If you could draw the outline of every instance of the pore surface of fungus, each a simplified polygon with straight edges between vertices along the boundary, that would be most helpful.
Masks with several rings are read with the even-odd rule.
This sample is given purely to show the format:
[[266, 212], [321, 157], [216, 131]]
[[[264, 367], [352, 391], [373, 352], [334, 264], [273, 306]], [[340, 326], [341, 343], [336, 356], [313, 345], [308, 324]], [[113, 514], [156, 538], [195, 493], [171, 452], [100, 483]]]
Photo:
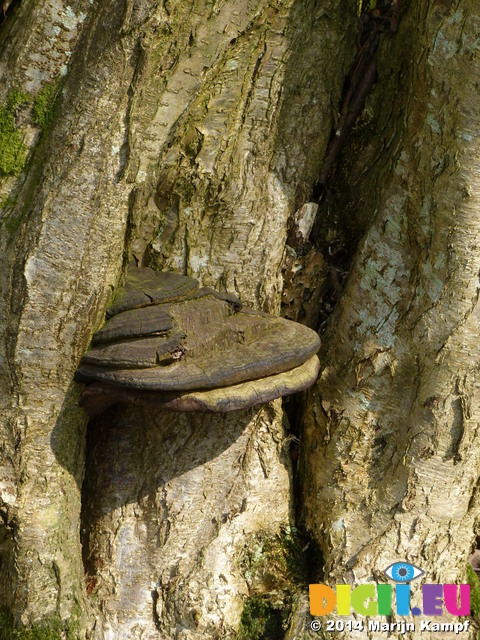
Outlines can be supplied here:
[[107, 312], [107, 323], [93, 336], [91, 349], [83, 356], [75, 380], [88, 384], [80, 401], [91, 416], [97, 415], [110, 405], [122, 401], [137, 404], [154, 404], [170, 410], [220, 412], [242, 409], [308, 388], [316, 379], [320, 365], [316, 354], [320, 345], [319, 336], [312, 330], [297, 323], [244, 307], [237, 298], [206, 288], [199, 288], [196, 280], [173, 273], [131, 267], [128, 271], [125, 285], [116, 296], [113, 306]]

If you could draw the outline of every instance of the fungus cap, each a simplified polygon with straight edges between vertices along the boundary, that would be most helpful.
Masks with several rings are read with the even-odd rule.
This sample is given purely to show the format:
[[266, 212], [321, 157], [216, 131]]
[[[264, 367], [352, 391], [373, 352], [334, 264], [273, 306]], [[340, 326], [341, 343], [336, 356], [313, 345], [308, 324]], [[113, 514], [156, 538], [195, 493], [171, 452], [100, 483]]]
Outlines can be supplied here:
[[91, 415], [96, 415], [110, 404], [121, 401], [143, 404], [155, 404], [169, 410], [223, 412], [245, 408], [305, 389], [313, 384], [318, 374], [319, 364], [316, 354], [321, 343], [316, 332], [300, 324], [244, 307], [236, 298], [207, 288], [199, 289], [197, 281], [177, 274], [143, 269], [129, 268], [125, 286], [119, 293], [107, 314], [108, 319], [105, 325], [93, 338], [92, 347], [83, 357], [75, 379], [88, 385], [80, 401]]
[[106, 312], [107, 316], [111, 317], [123, 311], [171, 301], [176, 301], [189, 296], [197, 290], [199, 285], [197, 280], [172, 272], [155, 271], [150, 268], [137, 268], [130, 267], [124, 287], [117, 293], [114, 303]]

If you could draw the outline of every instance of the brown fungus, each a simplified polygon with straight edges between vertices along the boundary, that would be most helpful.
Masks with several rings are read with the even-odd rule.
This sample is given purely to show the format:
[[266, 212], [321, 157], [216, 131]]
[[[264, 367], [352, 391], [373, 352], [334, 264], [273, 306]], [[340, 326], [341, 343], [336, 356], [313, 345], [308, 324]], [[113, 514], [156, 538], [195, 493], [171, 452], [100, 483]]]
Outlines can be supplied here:
[[184, 299], [198, 290], [198, 281], [194, 279], [171, 272], [158, 272], [148, 268], [131, 268], [128, 273], [125, 285], [117, 294], [113, 304], [105, 313], [110, 317], [127, 310]]
[[318, 334], [303, 325], [244, 307], [235, 297], [206, 288], [198, 289], [198, 281], [176, 274], [145, 269], [129, 268], [126, 283], [107, 312], [108, 321], [94, 336], [91, 348], [82, 359], [75, 379], [88, 384], [80, 402], [91, 416], [97, 415], [110, 405], [121, 401], [137, 404], [151, 404], [175, 411], [225, 412], [245, 408], [306, 389], [316, 380], [320, 364], [316, 355], [320, 345]]

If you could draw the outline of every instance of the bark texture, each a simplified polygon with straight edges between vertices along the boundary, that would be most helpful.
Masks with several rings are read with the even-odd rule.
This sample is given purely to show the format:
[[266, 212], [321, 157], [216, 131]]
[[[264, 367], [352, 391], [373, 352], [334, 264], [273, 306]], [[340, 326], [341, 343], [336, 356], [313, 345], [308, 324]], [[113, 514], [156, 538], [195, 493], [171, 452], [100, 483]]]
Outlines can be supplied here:
[[353, 12], [347, 3], [282, 1], [165, 3], [102, 0], [93, 5], [25, 1], [10, 11], [1, 31], [3, 94], [18, 86], [35, 97], [46, 81], [55, 82], [62, 73], [51, 128], [39, 130], [28, 107], [21, 107], [16, 123], [24, 133], [29, 160], [22, 174], [2, 178], [2, 232], [0, 236], [0, 315], [2, 321], [0, 398], [2, 403], [0, 505], [2, 515], [0, 601], [11, 609], [18, 624], [46, 623], [51, 616], [75, 620], [78, 638], [174, 638], [229, 637], [238, 626], [243, 596], [251, 589], [268, 590], [268, 580], [259, 577], [256, 588], [245, 577], [240, 556], [263, 536], [275, 536], [290, 523], [291, 503], [289, 470], [282, 452], [283, 420], [279, 405], [223, 417], [175, 417], [148, 409], [113, 410], [90, 425], [83, 523], [84, 560], [90, 572], [85, 590], [80, 541], [80, 492], [85, 466], [85, 417], [77, 402], [81, 388], [71, 381], [79, 361], [102, 318], [126, 263], [132, 256], [141, 264], [176, 270], [238, 295], [254, 306], [277, 312], [280, 306], [281, 270], [288, 220], [305, 199], [318, 172], [350, 52]]
[[280, 406], [217, 416], [176, 414], [150, 409], [116, 409], [93, 422], [85, 492], [85, 562], [93, 595], [103, 613], [103, 620], [95, 627], [95, 638], [176, 638], [180, 639], [236, 637], [244, 600], [249, 594], [244, 572], [245, 556], [257, 532], [275, 535], [280, 525], [288, 526], [290, 505], [288, 465], [283, 445], [284, 437]]
[[[367, 106], [372, 121], [360, 128], [344, 158], [343, 178], [357, 198], [347, 209], [350, 219], [343, 218], [344, 230], [366, 226], [342, 297], [329, 321], [321, 355], [324, 368], [309, 401], [304, 430], [304, 507], [307, 524], [324, 548], [328, 583], [382, 580], [382, 570], [397, 559], [409, 561], [426, 570], [429, 582], [465, 582], [466, 565], [478, 524], [479, 417], [479, 314], [480, 232], [479, 129], [478, 92], [480, 73], [478, 64], [480, 15], [477, 2], [462, 0], [458, 2], [410, 2], [395, 40], [383, 44], [379, 54], [379, 82]], [[360, 158], [347, 155], [362, 141], [367, 152]], [[410, 637], [430, 637], [427, 632]], [[374, 139], [368, 132], [375, 126]]]

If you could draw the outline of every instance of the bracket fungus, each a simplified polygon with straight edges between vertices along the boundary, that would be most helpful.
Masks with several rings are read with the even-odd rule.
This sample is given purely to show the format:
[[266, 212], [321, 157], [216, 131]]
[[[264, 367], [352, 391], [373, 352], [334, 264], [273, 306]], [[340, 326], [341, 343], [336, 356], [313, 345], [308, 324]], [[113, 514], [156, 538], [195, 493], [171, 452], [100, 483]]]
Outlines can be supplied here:
[[93, 337], [91, 347], [81, 360], [75, 379], [86, 384], [80, 403], [91, 417], [101, 414], [109, 405], [119, 402], [153, 405], [176, 411], [225, 412], [246, 408], [306, 389], [315, 382], [320, 367], [316, 354], [321, 344], [317, 333], [303, 325], [259, 311], [244, 307], [234, 296], [217, 292], [208, 287], [200, 288], [195, 279], [169, 272], [157, 272], [149, 268], [131, 268], [127, 272], [126, 282], [107, 311], [107, 322]]

